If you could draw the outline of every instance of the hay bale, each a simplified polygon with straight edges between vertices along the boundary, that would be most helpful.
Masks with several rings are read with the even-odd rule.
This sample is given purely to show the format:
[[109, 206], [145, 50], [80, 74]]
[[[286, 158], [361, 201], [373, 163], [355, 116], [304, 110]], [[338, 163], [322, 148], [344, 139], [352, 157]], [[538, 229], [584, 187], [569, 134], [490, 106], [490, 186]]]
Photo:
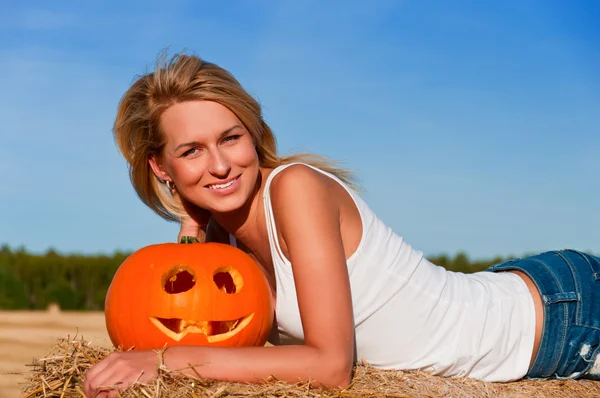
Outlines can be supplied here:
[[[368, 366], [358, 365], [355, 369], [355, 375], [350, 388], [326, 390], [314, 388], [308, 383], [292, 384], [269, 380], [262, 384], [233, 383], [185, 376], [178, 373], [164, 373], [147, 384], [135, 384], [118, 396], [125, 398], [155, 397], [172, 398], [176, 397], [230, 397], [234, 396], [283, 397], [483, 397], [525, 397], [529, 398], [548, 397], [556, 398], [569, 397], [600, 397], [600, 382], [585, 380], [555, 380], [545, 381], [535, 380], [506, 383], [489, 383], [463, 378], [448, 378], [433, 376], [426, 373], [380, 370]], [[32, 369], [27, 378], [28, 382], [23, 391], [23, 397], [84, 397], [82, 386], [85, 371], [110, 353], [111, 349], [93, 346], [82, 338], [60, 339], [55, 347], [46, 357], [37, 359], [30, 365]]]
[[61, 311], [60, 305], [59, 304], [55, 302], [50, 302], [52, 303], [49, 303], [46, 309], [46, 312], [51, 315], [53, 316], [57, 316], [60, 315]]

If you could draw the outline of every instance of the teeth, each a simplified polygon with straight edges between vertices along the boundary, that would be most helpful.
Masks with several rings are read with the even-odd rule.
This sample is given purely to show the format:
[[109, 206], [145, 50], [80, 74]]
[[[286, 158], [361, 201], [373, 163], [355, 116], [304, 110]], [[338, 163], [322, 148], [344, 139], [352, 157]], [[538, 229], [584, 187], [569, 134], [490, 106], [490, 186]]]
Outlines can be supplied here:
[[227, 187], [233, 184], [233, 182], [237, 179], [233, 179], [227, 183], [223, 184], [217, 184], [211, 185], [210, 184], [209, 189], [222, 189]]

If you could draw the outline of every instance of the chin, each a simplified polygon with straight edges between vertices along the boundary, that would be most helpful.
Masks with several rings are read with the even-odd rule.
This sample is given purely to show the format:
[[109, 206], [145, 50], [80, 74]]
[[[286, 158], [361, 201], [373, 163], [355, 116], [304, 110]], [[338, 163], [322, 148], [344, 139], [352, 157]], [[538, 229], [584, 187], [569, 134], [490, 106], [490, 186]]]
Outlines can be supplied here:
[[228, 213], [237, 211], [241, 209], [248, 204], [249, 200], [249, 195], [235, 195], [235, 196], [216, 199], [211, 207], [213, 212], [222, 213]]

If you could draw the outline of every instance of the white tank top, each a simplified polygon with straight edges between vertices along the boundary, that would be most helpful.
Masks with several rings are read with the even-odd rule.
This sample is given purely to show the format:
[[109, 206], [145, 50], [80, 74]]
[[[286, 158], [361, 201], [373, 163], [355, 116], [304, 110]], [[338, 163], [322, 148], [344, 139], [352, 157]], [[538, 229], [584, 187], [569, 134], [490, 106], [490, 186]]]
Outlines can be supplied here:
[[[305, 164], [337, 181], [347, 190], [354, 200], [360, 214], [363, 228], [362, 237], [357, 249], [347, 260], [354, 314], [356, 358], [378, 368], [427, 371], [437, 375], [471, 377], [486, 381], [507, 381], [522, 378], [527, 372], [534, 342], [535, 312], [533, 300], [526, 285], [521, 278], [512, 273], [481, 272], [469, 274], [448, 271], [431, 263], [377, 218], [365, 202], [338, 178], [317, 168]], [[276, 167], [265, 182], [264, 205], [276, 283], [276, 327], [269, 341], [273, 344], [303, 344], [303, 333], [291, 265], [279, 246], [270, 197], [270, 185], [273, 177], [294, 163]]]

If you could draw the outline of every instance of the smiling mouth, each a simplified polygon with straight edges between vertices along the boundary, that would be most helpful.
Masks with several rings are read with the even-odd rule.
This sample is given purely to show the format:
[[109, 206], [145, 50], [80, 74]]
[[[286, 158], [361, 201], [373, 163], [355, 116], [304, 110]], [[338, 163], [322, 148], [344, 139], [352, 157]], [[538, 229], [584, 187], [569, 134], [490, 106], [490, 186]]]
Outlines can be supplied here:
[[233, 178], [226, 182], [219, 184], [213, 184], [207, 185], [207, 188], [212, 189], [222, 189], [226, 188], [230, 186], [239, 179], [240, 176], [236, 176], [238, 177]]
[[189, 333], [196, 334], [204, 334], [210, 344], [211, 343], [225, 340], [230, 338], [238, 333], [247, 326], [254, 316], [254, 313], [237, 319], [226, 321], [213, 321], [189, 320], [174, 318], [149, 317], [150, 321], [160, 330], [166, 335], [176, 341], [179, 341]]

